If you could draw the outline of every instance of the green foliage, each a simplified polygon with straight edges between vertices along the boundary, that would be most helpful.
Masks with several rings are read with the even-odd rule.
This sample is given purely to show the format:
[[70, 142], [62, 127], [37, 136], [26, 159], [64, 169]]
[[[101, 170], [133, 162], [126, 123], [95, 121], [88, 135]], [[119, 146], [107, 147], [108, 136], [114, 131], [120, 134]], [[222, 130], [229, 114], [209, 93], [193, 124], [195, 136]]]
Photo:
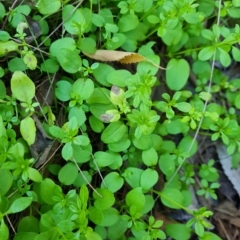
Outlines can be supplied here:
[[[2, 27], [0, 35], [0, 143], [0, 240], [36, 239], [82, 239], [93, 240], [108, 239], [112, 240], [123, 239], [149, 240], [170, 238], [178, 240], [190, 239], [195, 233], [200, 240], [221, 238], [210, 232], [212, 226], [207, 219], [214, 214], [203, 206], [193, 211], [188, 208], [192, 204], [193, 185], [197, 195], [216, 200], [219, 176], [213, 158], [201, 164], [187, 160], [196, 154], [201, 148], [195, 134], [223, 143], [226, 147], [228, 154], [233, 154], [233, 164], [237, 167], [240, 150], [240, 132], [238, 111], [240, 107], [240, 82], [238, 78], [230, 79], [221, 71], [213, 67], [212, 62], [223, 67], [229, 67], [232, 61], [240, 62], [240, 51], [236, 45], [240, 42], [239, 11], [240, 1], [228, 1], [218, 8], [218, 1], [129, 0], [81, 1], [40, 0], [12, 5], [0, 3], [0, 20]], [[184, 210], [192, 217], [188, 222], [166, 224], [154, 214], [159, 206], [169, 211]], [[11, 213], [17, 220], [15, 237], [6, 221]], [[107, 62], [116, 60], [137, 65], [132, 67]], [[106, 56], [100, 56], [97, 49], [116, 50], [105, 52]], [[52, 142], [50, 153], [45, 151], [49, 146], [48, 142]], [[39, 168], [36, 164], [42, 159], [44, 164]], [[166, 69], [159, 71], [160, 62]], [[219, 16], [222, 22], [221, 27], [217, 21]], [[139, 63], [139, 57], [147, 59]]]

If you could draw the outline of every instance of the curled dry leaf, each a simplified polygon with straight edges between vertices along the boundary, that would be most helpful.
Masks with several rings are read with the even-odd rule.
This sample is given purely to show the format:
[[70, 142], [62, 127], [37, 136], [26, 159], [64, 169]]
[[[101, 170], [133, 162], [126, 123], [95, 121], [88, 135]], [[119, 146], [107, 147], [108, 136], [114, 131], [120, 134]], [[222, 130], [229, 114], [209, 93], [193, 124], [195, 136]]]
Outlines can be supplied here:
[[166, 69], [157, 65], [153, 62], [140, 54], [132, 52], [117, 51], [111, 50], [98, 50], [93, 54], [83, 53], [90, 58], [97, 60], [106, 62], [111, 61], [109, 62], [116, 61], [124, 64], [139, 63], [137, 62], [147, 61], [149, 62], [156, 67], [162, 69]]

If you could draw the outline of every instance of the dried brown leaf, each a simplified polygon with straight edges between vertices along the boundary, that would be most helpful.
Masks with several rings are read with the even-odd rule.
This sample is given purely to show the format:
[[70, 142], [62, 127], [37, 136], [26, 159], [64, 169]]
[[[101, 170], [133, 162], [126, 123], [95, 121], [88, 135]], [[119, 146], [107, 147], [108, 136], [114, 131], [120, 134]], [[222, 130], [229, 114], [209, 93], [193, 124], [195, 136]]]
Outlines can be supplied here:
[[116, 61], [124, 64], [139, 63], [137, 62], [147, 61], [158, 68], [163, 69], [165, 69], [157, 65], [150, 60], [146, 58], [140, 54], [132, 52], [117, 51], [111, 50], [98, 50], [93, 54], [83, 53], [90, 58], [101, 61], [107, 62], [111, 62]]

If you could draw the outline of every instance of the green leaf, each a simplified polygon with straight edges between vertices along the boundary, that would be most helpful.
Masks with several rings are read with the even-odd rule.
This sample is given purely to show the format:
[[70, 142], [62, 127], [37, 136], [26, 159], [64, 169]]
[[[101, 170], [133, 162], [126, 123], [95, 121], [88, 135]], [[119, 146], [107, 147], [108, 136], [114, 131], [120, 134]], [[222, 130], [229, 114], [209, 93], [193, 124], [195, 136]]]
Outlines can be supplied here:
[[138, 211], [141, 211], [143, 208], [145, 204], [145, 196], [142, 192], [142, 188], [140, 187], [136, 187], [138, 188], [135, 188], [128, 192], [126, 196], [125, 201], [128, 207], [135, 206]]
[[168, 153], [167, 153], [160, 155], [159, 163], [159, 167], [163, 173], [167, 176], [172, 176], [174, 174], [175, 170], [175, 156], [172, 155]]
[[16, 58], [12, 58], [8, 63], [8, 67], [11, 72], [21, 71], [25, 71], [28, 68], [25, 63], [24, 63], [22, 58], [20, 58], [14, 57]]
[[119, 87], [126, 87], [128, 83], [127, 80], [128, 78], [132, 76], [132, 75], [129, 71], [125, 70], [115, 70], [117, 71], [112, 71], [109, 73], [108, 74], [106, 79], [110, 84], [115, 85]]
[[32, 216], [28, 216], [21, 218], [21, 219], [18, 224], [17, 230], [19, 231], [17, 232], [33, 232], [38, 233], [39, 231], [39, 221], [36, 217]]
[[165, 230], [168, 235], [169, 236], [174, 239], [179, 240], [188, 240], [190, 238], [191, 234], [191, 228], [190, 228], [183, 224], [174, 223], [172, 224], [167, 224]]
[[185, 199], [182, 193], [178, 190], [174, 188], [165, 187], [160, 194], [160, 197], [163, 204], [168, 207], [174, 209], [182, 209], [184, 205], [185, 201]]
[[133, 141], [133, 145], [137, 148], [141, 150], [147, 150], [151, 148], [153, 144], [152, 141], [151, 137], [148, 135], [143, 135], [139, 138], [134, 138]]
[[25, 74], [23, 72], [17, 71], [12, 75], [11, 82], [11, 90], [14, 96], [19, 100], [23, 102], [27, 102], [30, 103], [35, 95], [35, 86], [31, 79]]
[[119, 218], [117, 222], [113, 225], [108, 228], [108, 238], [112, 240], [118, 240], [119, 238], [119, 236], [123, 236], [126, 231], [127, 231], [128, 227], [128, 221], [126, 219], [120, 218]]
[[[1, 42], [5, 42], [9, 40], [10, 38], [10, 36], [8, 32], [4, 31], [1, 30], [0, 33], [0, 40]], [[1, 11], [1, 7], [2, 5], [1, 4], [3, 3], [0, 3], [0, 11]], [[1, 12], [0, 13], [1, 16]]]
[[57, 138], [61, 139], [65, 137], [66, 135], [62, 129], [60, 127], [53, 125], [54, 126], [50, 126], [49, 129], [50, 134], [54, 137]]
[[56, 12], [60, 9], [61, 5], [61, 1], [59, 0], [42, 0], [38, 1], [37, 5], [36, 5], [40, 13], [44, 15], [50, 15]]
[[105, 167], [111, 165], [114, 161], [114, 155], [110, 154], [110, 153], [99, 151], [98, 151], [94, 153], [94, 157], [98, 167]]
[[127, 127], [120, 121], [116, 121], [118, 122], [113, 122], [108, 125], [103, 132], [101, 136], [101, 140], [105, 143], [107, 144], [114, 143], [118, 142], [125, 134], [127, 130]]
[[94, 69], [93, 71], [93, 75], [98, 82], [104, 86], [109, 87], [112, 85], [112, 84], [107, 81], [109, 74], [114, 73], [115, 73], [115, 69], [109, 65], [108, 64], [100, 63], [99, 64], [98, 68]]
[[144, 170], [132, 167], [128, 167], [122, 175], [128, 184], [133, 188], [135, 188], [140, 186], [140, 181], [141, 175], [143, 171]]
[[104, 127], [104, 126], [103, 122], [98, 119], [94, 116], [93, 115], [89, 117], [89, 122], [92, 130], [97, 133], [101, 133], [103, 131]]
[[101, 196], [98, 195], [94, 190], [93, 195], [94, 199], [94, 206], [98, 208], [98, 209], [105, 210], [109, 208], [114, 204], [115, 200], [114, 194], [110, 191], [111, 190], [101, 188], [97, 188], [96, 190]]
[[172, 59], [168, 62], [167, 66], [166, 75], [166, 80], [168, 87], [172, 90], [177, 91], [183, 88], [187, 82], [190, 72], [190, 68], [188, 63], [186, 60], [182, 59]]
[[6, 88], [4, 83], [1, 79], [0, 82], [0, 98], [2, 99], [6, 97]]
[[140, 184], [143, 189], [143, 190], [148, 191], [150, 189], [157, 183], [158, 179], [158, 174], [156, 170], [148, 168], [149, 169], [145, 169], [141, 175]]
[[177, 103], [177, 104], [173, 106], [175, 107], [179, 110], [183, 112], [189, 112], [192, 107], [191, 104], [190, 104], [186, 102], [179, 102], [181, 103]]
[[66, 160], [68, 160], [72, 158], [73, 154], [73, 148], [71, 143], [69, 142], [68, 142], [63, 146], [62, 151], [62, 157]]
[[224, 50], [220, 48], [218, 48], [218, 50], [220, 53], [220, 61], [221, 63], [224, 67], [228, 67], [231, 63], [231, 58], [229, 54]]
[[0, 57], [5, 55], [9, 53], [9, 52], [18, 51], [18, 44], [16, 42], [12, 41], [9, 41], [5, 42], [0, 42]]
[[158, 155], [156, 151], [152, 146], [151, 148], [142, 152], [142, 157], [143, 163], [147, 166], [155, 166], [157, 164], [158, 160]]
[[238, 93], [234, 101], [234, 104], [237, 109], [240, 109], [240, 94]]
[[103, 213], [102, 210], [99, 209], [94, 206], [90, 206], [88, 209], [89, 217], [90, 220], [97, 225], [99, 225], [102, 221], [103, 217]]
[[78, 175], [76, 179], [73, 184], [76, 187], [82, 187], [80, 186], [84, 185], [88, 183], [91, 183], [92, 179], [92, 177], [89, 173], [88, 171], [83, 171], [80, 173], [78, 173]]
[[103, 218], [100, 224], [99, 225], [99, 226], [103, 226], [108, 227], [113, 225], [117, 222], [119, 218], [119, 214], [117, 210], [117, 209], [111, 207], [105, 210], [103, 210]]
[[81, 208], [86, 209], [87, 207], [89, 195], [89, 192], [87, 187], [85, 186], [87, 185], [82, 185], [81, 187], [79, 196], [82, 204], [84, 206]]
[[215, 47], [213, 46], [209, 47], [206, 47], [201, 50], [198, 55], [199, 60], [204, 61], [211, 59], [215, 51]]
[[63, 25], [67, 32], [74, 35], [78, 35], [83, 34], [82, 29], [86, 26], [84, 26], [86, 23], [85, 19], [80, 9], [76, 9], [73, 5], [66, 5], [63, 7], [62, 14]]
[[235, 61], [240, 62], [240, 50], [237, 48], [233, 46], [232, 47], [232, 52], [233, 58]]
[[68, 114], [68, 119], [70, 119], [74, 117], [76, 118], [79, 126], [81, 126], [85, 123], [86, 119], [86, 117], [85, 113], [82, 108], [83, 107], [77, 106], [73, 106], [75, 107], [70, 108], [69, 115]]
[[88, 37], [86, 38], [82, 38], [80, 42], [77, 43], [77, 44], [79, 48], [82, 52], [90, 54], [94, 54], [96, 50], [96, 44], [95, 40], [91, 39], [93, 38]]
[[36, 134], [36, 128], [34, 120], [30, 117], [27, 117], [21, 121], [20, 126], [20, 131], [23, 138], [28, 144], [29, 146], [33, 144], [35, 142]]
[[66, 72], [71, 73], [75, 73], [79, 70], [82, 65], [82, 61], [79, 55], [74, 51], [70, 50], [67, 48], [61, 48], [57, 53], [56, 57], [61, 66]]
[[46, 59], [45, 62], [44, 60], [42, 64], [41, 62], [41, 67], [42, 71], [49, 73], [54, 73], [58, 72], [59, 68], [59, 66], [58, 62], [54, 59]]
[[215, 234], [211, 232], [204, 232], [203, 236], [200, 237], [199, 240], [223, 240]]
[[125, 136], [117, 142], [115, 143], [108, 144], [108, 149], [113, 152], [121, 152], [125, 151], [130, 147], [131, 143], [131, 142], [128, 138], [128, 134], [125, 134]]
[[125, 15], [124, 15], [120, 18], [118, 23], [119, 31], [120, 32], [127, 32], [134, 29], [138, 26], [139, 22], [138, 17], [135, 15], [131, 14], [127, 14]]
[[42, 176], [39, 172], [39, 171], [31, 167], [29, 167], [28, 170], [29, 179], [30, 179], [35, 182], [41, 182], [42, 180]]
[[[5, 17], [6, 11], [4, 5], [0, 2], [0, 19], [3, 19], [4, 15]], [[1, 238], [0, 237], [0, 239], [1, 239]]]
[[[111, 172], [104, 177], [104, 181], [107, 186], [107, 190], [108, 188], [112, 193], [116, 192], [122, 187], [124, 183], [124, 179], [118, 174], [120, 173], [115, 172]], [[104, 183], [103, 184], [102, 182], [101, 187], [104, 188]]]
[[20, 212], [26, 209], [32, 202], [32, 197], [21, 197], [14, 200], [14, 201], [11, 205], [7, 212], [7, 213], [11, 213], [9, 214]]
[[10, 171], [6, 169], [0, 169], [0, 183], [1, 181], [0, 188], [0, 193], [2, 196], [6, 194], [9, 190], [11, 188], [13, 181], [13, 177]]
[[40, 195], [44, 202], [48, 204], [48, 205], [52, 205], [56, 204], [56, 201], [54, 199], [55, 196], [61, 197], [62, 195], [62, 189], [51, 180], [52, 179], [47, 178], [43, 180], [40, 185]]
[[3, 240], [8, 240], [9, 238], [9, 231], [7, 225], [5, 223], [3, 218], [2, 217], [0, 228], [0, 239]]
[[67, 81], [63, 80], [61, 80], [57, 82], [55, 90], [55, 94], [58, 99], [64, 102], [65, 101], [69, 101], [71, 99], [71, 95], [70, 95], [72, 91], [72, 84]]
[[99, 14], [97, 14], [93, 13], [91, 17], [91, 20], [94, 25], [98, 27], [103, 27], [103, 26], [105, 23], [105, 19]]
[[74, 137], [73, 141], [75, 145], [78, 145], [85, 146], [89, 145], [90, 141], [88, 137], [84, 135], [80, 135], [76, 137]]
[[67, 186], [73, 184], [76, 179], [78, 174], [78, 170], [75, 164], [71, 162], [68, 163], [62, 167], [58, 174], [58, 178], [61, 183]]
[[57, 57], [58, 53], [60, 49], [65, 48], [66, 50], [66, 48], [72, 51], [74, 51], [76, 48], [76, 44], [73, 38], [67, 37], [63, 38], [61, 38], [53, 42], [50, 47], [49, 52], [50, 50], [50, 55], [55, 56], [53, 57]]
[[79, 94], [80, 94], [81, 100], [84, 100], [90, 97], [92, 94], [94, 90], [94, 84], [92, 80], [88, 78], [88, 79], [84, 80], [86, 79], [81, 78], [77, 80], [76, 80], [73, 85], [73, 92]]

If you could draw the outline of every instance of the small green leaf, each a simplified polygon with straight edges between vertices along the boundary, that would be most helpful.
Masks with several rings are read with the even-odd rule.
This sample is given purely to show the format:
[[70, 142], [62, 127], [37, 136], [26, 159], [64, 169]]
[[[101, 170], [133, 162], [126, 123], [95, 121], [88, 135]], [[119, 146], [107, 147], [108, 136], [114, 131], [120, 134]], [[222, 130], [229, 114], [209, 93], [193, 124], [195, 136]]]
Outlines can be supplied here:
[[49, 52], [50, 50], [50, 55], [54, 56], [55, 57], [57, 56], [60, 49], [65, 48], [66, 50], [66, 48], [72, 51], [74, 51], [76, 48], [76, 44], [73, 38], [67, 37], [63, 38], [61, 38], [53, 42], [50, 47]]
[[26, 209], [32, 202], [32, 197], [19, 197], [21, 198], [17, 198], [11, 205], [7, 212], [11, 214], [14, 213], [20, 212]]
[[166, 79], [168, 87], [172, 90], [177, 91], [183, 88], [187, 82], [190, 72], [190, 68], [188, 63], [186, 60], [182, 59], [172, 59], [168, 62], [167, 66], [166, 75]]
[[69, 115], [68, 114], [68, 119], [70, 119], [74, 117], [76, 118], [79, 126], [81, 126], [85, 123], [86, 119], [86, 117], [85, 113], [82, 108], [83, 107], [77, 106], [73, 106], [75, 107], [70, 108]]
[[127, 130], [127, 127], [120, 121], [116, 121], [118, 122], [113, 122], [108, 125], [103, 132], [101, 136], [101, 140], [105, 143], [107, 144], [114, 143], [118, 142], [125, 134]]
[[143, 163], [147, 166], [155, 166], [157, 164], [158, 160], [158, 155], [156, 151], [152, 146], [151, 148], [142, 152], [142, 157]]
[[181, 103], [177, 103], [174, 107], [175, 107], [179, 110], [183, 112], [189, 112], [192, 107], [191, 104], [190, 104], [186, 102], [179, 102]]
[[62, 48], [60, 49], [59, 49], [56, 56], [58, 61], [63, 69], [67, 72], [70, 73], [75, 73], [79, 70], [82, 65], [82, 61], [79, 55], [74, 51], [70, 50], [67, 48]]
[[[0, 19], [3, 19], [4, 15], [5, 17], [6, 11], [4, 5], [0, 2]], [[1, 239], [1, 238], [0, 237], [0, 239]]]
[[39, 231], [39, 221], [36, 217], [32, 216], [28, 216], [21, 218], [21, 219], [18, 224], [17, 230], [19, 231], [17, 232], [33, 232], [38, 233]]
[[113, 225], [117, 222], [119, 218], [119, 214], [118, 210], [112, 207], [109, 208], [105, 210], [103, 210], [103, 218], [100, 224], [98, 225], [101, 226], [108, 227]]
[[80, 42], [77, 43], [79, 44], [77, 44], [79, 48], [82, 52], [90, 54], [94, 54], [96, 50], [96, 44], [95, 40], [91, 39], [93, 38], [88, 37], [86, 38], [82, 38]]
[[42, 71], [49, 73], [55, 73], [59, 70], [59, 66], [58, 62], [54, 59], [46, 59], [42, 64], [41, 62], [41, 67]]
[[30, 117], [27, 117], [21, 121], [20, 126], [20, 131], [23, 138], [28, 144], [29, 146], [33, 144], [35, 142], [36, 134], [36, 128], [34, 120]]
[[220, 53], [220, 61], [221, 63], [224, 67], [228, 67], [231, 63], [231, 58], [229, 54], [224, 50], [220, 48], [218, 48], [218, 50]]
[[143, 209], [143, 208], [145, 204], [145, 196], [142, 192], [142, 188], [140, 187], [136, 187], [138, 188], [135, 188], [129, 191], [126, 196], [125, 200], [128, 207], [135, 206], [139, 212], [140, 211]]
[[29, 179], [30, 179], [35, 182], [41, 182], [42, 180], [42, 176], [39, 172], [39, 171], [33, 168], [29, 167], [28, 169]]
[[174, 174], [175, 170], [175, 156], [172, 155], [168, 153], [167, 153], [160, 155], [159, 163], [159, 167], [163, 173], [167, 176], [172, 176]]
[[175, 223], [173, 224], [167, 224], [165, 229], [167, 234], [172, 238], [178, 240], [188, 240], [190, 238], [191, 234], [191, 228], [186, 226], [187, 225]]
[[0, 169], [0, 183], [1, 181], [0, 188], [0, 193], [2, 196], [6, 194], [9, 190], [11, 188], [13, 181], [13, 177], [10, 171], [6, 169]]
[[7, 226], [4, 221], [4, 219], [2, 218], [0, 226], [0, 239], [3, 240], [8, 240], [9, 238], [9, 230]]
[[233, 58], [235, 61], [240, 62], [240, 50], [237, 48], [233, 46], [232, 47], [232, 52]]
[[98, 167], [105, 167], [111, 165], [114, 161], [114, 155], [111, 154], [106, 152], [99, 151], [94, 153], [94, 157]]
[[141, 175], [143, 171], [144, 170], [132, 167], [128, 167], [122, 175], [128, 184], [133, 188], [135, 188], [140, 186], [140, 181]]
[[31, 79], [25, 74], [23, 72], [17, 71], [12, 75], [11, 82], [11, 90], [14, 96], [19, 100], [23, 102], [31, 102], [33, 97], [35, 96], [35, 86]]
[[215, 51], [215, 47], [207, 47], [203, 48], [199, 53], [198, 56], [199, 60], [204, 61], [211, 59]]
[[136, 15], [132, 14], [127, 14], [125, 15], [124, 15], [120, 18], [118, 23], [119, 31], [120, 32], [127, 32], [134, 29], [138, 26], [139, 22], [138, 17]]
[[[4, 31], [1, 30], [0, 33], [0, 40], [1, 42], [5, 42], [9, 40], [10, 38], [10, 36], [8, 32]], [[3, 3], [0, 3], [0, 12], [1, 10], [1, 4]], [[0, 14], [1, 16], [1, 11]]]
[[71, 97], [71, 95], [70, 95], [72, 91], [72, 84], [67, 81], [63, 80], [61, 80], [57, 82], [55, 90], [55, 94], [58, 99], [64, 102], [65, 101], [69, 101]]
[[61, 1], [59, 0], [40, 0], [42, 1], [38, 1], [37, 5], [36, 5], [40, 13], [44, 15], [50, 15], [56, 12], [60, 9], [61, 5]]
[[166, 187], [166, 189], [165, 187], [161, 193], [160, 192], [160, 197], [163, 204], [168, 207], [174, 209], [182, 209], [184, 205], [185, 201], [185, 199], [183, 195], [178, 189]]
[[61, 183], [67, 186], [73, 184], [76, 179], [78, 174], [78, 170], [75, 164], [71, 162], [68, 163], [62, 167], [58, 174], [58, 178]]
[[199, 240], [223, 240], [215, 234], [211, 232], [204, 232], [203, 236], [200, 237]]
[[73, 148], [71, 143], [69, 142], [68, 142], [63, 146], [62, 151], [62, 157], [66, 160], [68, 160], [72, 158], [73, 154]]
[[[104, 181], [107, 186], [107, 190], [108, 188], [112, 193], [116, 192], [122, 187], [124, 183], [124, 179], [118, 174], [120, 173], [115, 172], [111, 172], [104, 177]], [[102, 189], [104, 186], [103, 182], [101, 185]]]
[[95, 190], [102, 196], [99, 196], [94, 190], [93, 195], [93, 196], [95, 200], [94, 202], [94, 206], [98, 208], [98, 209], [105, 210], [109, 208], [114, 204], [115, 200], [114, 194], [110, 191], [111, 190], [106, 189], [99, 188]]
[[140, 184], [143, 189], [144, 190], [146, 191], [150, 189], [157, 183], [158, 179], [158, 175], [157, 171], [149, 168], [145, 170], [144, 170], [142, 174], [141, 175]]
[[40, 195], [43, 201], [49, 205], [53, 205], [57, 202], [54, 199], [55, 196], [62, 197], [62, 189], [51, 180], [52, 179], [46, 178], [40, 184]]

